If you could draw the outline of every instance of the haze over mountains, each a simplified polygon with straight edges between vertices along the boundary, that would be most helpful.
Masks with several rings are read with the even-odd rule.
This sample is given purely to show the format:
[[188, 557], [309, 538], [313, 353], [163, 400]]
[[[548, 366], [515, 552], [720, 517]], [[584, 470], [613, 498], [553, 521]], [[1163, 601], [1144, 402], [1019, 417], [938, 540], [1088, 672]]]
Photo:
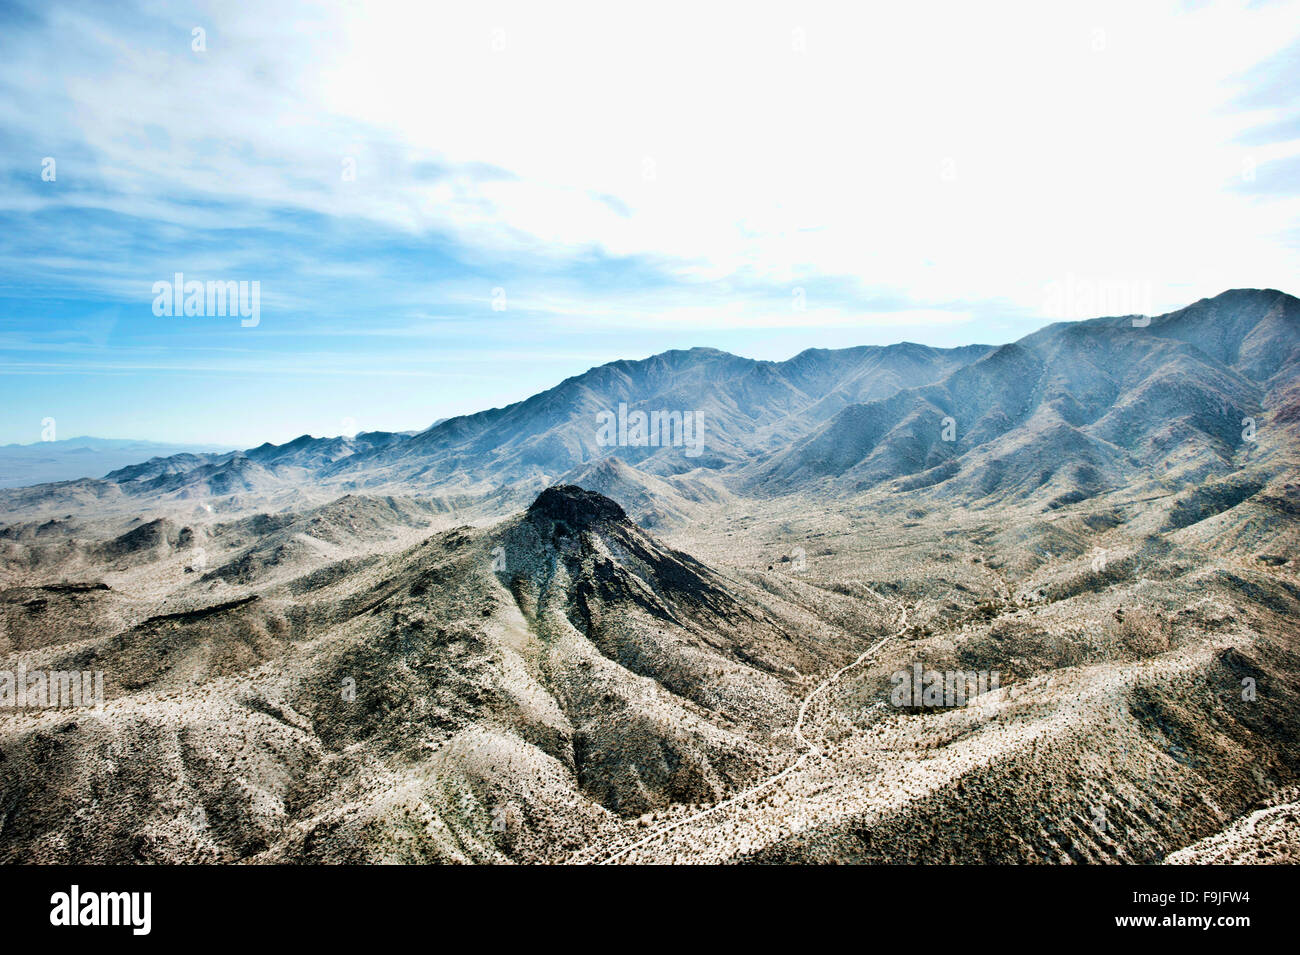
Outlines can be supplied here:
[[219, 452], [226, 449], [209, 445], [186, 445], [126, 439], [83, 437], [0, 446], [0, 488], [18, 487], [44, 483], [101, 477], [111, 471], [155, 457], [168, 457], [181, 454]]
[[[1300, 786], [1300, 577], [1300, 301], [1279, 291], [1235, 290], [1135, 325], [1132, 316], [1052, 325], [1013, 344], [944, 350], [912, 345], [809, 352], [773, 364], [700, 348], [600, 366], [516, 405], [441, 422], [421, 433], [309, 438], [232, 453], [160, 456], [98, 478], [0, 492], [0, 650], [14, 670], [104, 673], [102, 709], [12, 708], [0, 712], [0, 861], [702, 861], [1013, 862], [1296, 861], [1295, 787]], [[894, 673], [922, 670], [1000, 675], [967, 706], [900, 706], [890, 697]], [[602, 415], [630, 437], [635, 412], [659, 412], [666, 444], [602, 443]], [[670, 413], [701, 423], [699, 452], [674, 436]]]
[[[692, 349], [599, 366], [515, 405], [446, 420], [418, 433], [367, 432], [351, 437], [297, 439], [240, 452], [165, 456], [115, 470], [104, 478], [0, 498], [9, 508], [57, 502], [206, 499], [219, 510], [238, 510], [250, 498], [300, 502], [306, 492], [433, 493], [460, 505], [491, 500], [515, 507], [551, 482], [613, 455], [631, 467], [623, 481], [659, 479], [691, 500], [702, 478], [715, 489], [765, 496], [814, 491], [835, 496], [887, 484], [975, 501], [1027, 496], [1051, 505], [1154, 479], [1200, 481], [1233, 471], [1237, 457], [1256, 445], [1242, 440], [1245, 422], [1276, 408], [1285, 421], [1293, 408], [1300, 301], [1273, 290], [1234, 290], [1150, 320], [1123, 317], [1054, 324], [1009, 345], [937, 349], [911, 344], [826, 351], [812, 348], [785, 362], [759, 362], [709, 349]], [[692, 413], [704, 428], [697, 454], [684, 454], [683, 446], [601, 446], [597, 417], [622, 405], [629, 411]]]

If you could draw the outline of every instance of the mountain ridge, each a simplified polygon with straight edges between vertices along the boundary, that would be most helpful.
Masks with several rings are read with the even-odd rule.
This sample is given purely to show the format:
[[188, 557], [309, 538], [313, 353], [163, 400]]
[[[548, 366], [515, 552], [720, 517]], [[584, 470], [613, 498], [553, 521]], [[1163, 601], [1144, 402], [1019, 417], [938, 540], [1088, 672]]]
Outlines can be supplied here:
[[[111, 472], [102, 481], [49, 489], [50, 508], [86, 500], [214, 501], [224, 511], [237, 511], [252, 499], [318, 504], [339, 493], [418, 493], [506, 508], [518, 506], [546, 485], [615, 457], [627, 468], [618, 479], [638, 488], [647, 518], [654, 506], [645, 487], [667, 480], [711, 485], [711, 496], [796, 493], [809, 487], [833, 497], [890, 487], [942, 493], [973, 501], [1009, 493], [1052, 501], [1082, 499], [1156, 473], [1190, 481], [1224, 476], [1239, 456], [1244, 418], [1261, 425], [1276, 405], [1284, 420], [1300, 357], [1300, 300], [1277, 290], [1234, 289], [1150, 319], [1128, 316], [1052, 323], [1011, 343], [939, 349], [910, 342], [839, 349], [807, 348], [785, 361], [757, 361], [711, 348], [682, 349], [601, 364], [517, 403], [439, 421], [420, 432], [365, 432], [349, 438], [300, 438], [227, 454], [162, 457]], [[604, 445], [597, 418], [624, 408], [627, 414], [659, 412], [697, 418], [702, 446], [688, 449], [670, 440]], [[38, 508], [43, 492], [32, 488], [0, 496], [11, 510]], [[680, 522], [690, 510], [668, 497], [661, 519]]]

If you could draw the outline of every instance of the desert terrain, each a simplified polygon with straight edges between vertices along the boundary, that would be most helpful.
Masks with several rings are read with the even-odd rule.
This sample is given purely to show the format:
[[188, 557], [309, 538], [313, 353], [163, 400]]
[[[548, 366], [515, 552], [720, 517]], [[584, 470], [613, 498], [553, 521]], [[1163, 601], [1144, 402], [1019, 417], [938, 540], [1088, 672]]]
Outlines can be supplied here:
[[[1014, 344], [942, 350], [913, 345], [809, 352], [778, 364], [702, 349], [604, 365], [517, 405], [442, 422], [423, 432], [312, 438], [240, 452], [159, 457], [95, 478], [0, 491], [0, 670], [104, 673], [102, 706], [0, 707], [0, 861], [123, 863], [1023, 863], [1296, 862], [1300, 745], [1300, 301], [1277, 290], [1234, 290], [1142, 324], [1126, 316], [1052, 325]], [[619, 405], [693, 412], [705, 424], [699, 446], [599, 442], [598, 415]], [[985, 674], [970, 699], [897, 703], [898, 673]]]

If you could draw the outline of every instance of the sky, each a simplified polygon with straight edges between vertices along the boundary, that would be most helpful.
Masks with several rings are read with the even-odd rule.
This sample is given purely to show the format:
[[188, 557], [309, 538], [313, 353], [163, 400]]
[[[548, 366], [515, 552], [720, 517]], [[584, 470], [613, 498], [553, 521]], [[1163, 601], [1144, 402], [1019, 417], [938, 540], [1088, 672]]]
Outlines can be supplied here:
[[[88, 3], [0, 1], [0, 444], [86, 435], [250, 447], [300, 436], [424, 428], [440, 418], [505, 405], [608, 361], [703, 345], [777, 361], [809, 348], [913, 341], [938, 346], [1011, 341], [1053, 320], [1167, 311], [1233, 287], [1300, 288], [1300, 2], [662, 3]], [[180, 272], [185, 282], [247, 282], [257, 293], [256, 319], [227, 314], [168, 314], [158, 289]]]

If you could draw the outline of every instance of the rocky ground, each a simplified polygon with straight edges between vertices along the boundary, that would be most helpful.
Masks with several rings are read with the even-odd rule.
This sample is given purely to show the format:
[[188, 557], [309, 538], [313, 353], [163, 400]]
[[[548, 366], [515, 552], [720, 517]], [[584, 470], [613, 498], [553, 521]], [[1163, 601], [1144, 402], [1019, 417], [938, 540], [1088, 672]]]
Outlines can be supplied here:
[[[609, 498], [573, 487], [545, 491], [525, 510], [497, 520], [411, 499], [351, 496], [297, 513], [18, 521], [1, 528], [0, 647], [10, 668], [105, 672], [103, 709], [0, 710], [0, 857], [6, 861], [575, 862], [1017, 862], [1296, 861], [1292, 787], [1300, 783], [1300, 685], [1294, 627], [1300, 608], [1293, 526], [1277, 516], [1249, 536], [1240, 530], [1267, 501], [1238, 501], [1233, 520], [1181, 522], [1177, 491], [1137, 503], [1117, 497], [1051, 509], [939, 509], [885, 495], [835, 503], [727, 498], [652, 537]], [[998, 673], [998, 686], [958, 706], [895, 706], [893, 673], [923, 670]]]

